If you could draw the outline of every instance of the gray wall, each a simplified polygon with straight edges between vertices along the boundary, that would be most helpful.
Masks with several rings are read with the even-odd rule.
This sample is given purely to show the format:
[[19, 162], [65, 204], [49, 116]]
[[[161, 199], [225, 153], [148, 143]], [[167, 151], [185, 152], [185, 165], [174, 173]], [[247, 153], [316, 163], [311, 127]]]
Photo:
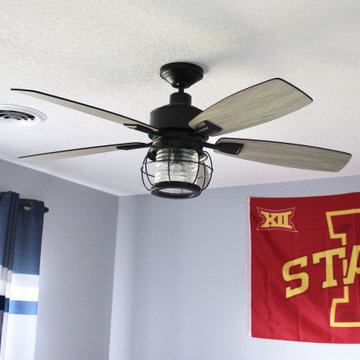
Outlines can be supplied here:
[[111, 320], [110, 360], [235, 360], [327, 358], [336, 360], [340, 357], [357, 358], [360, 350], [360, 345], [328, 345], [252, 339], [246, 335], [247, 321], [246, 305], [247, 301], [246, 266], [247, 214], [245, 199], [249, 196], [306, 196], [360, 191], [360, 177], [354, 177], [241, 187], [206, 191], [197, 199], [185, 201], [169, 201], [147, 196], [116, 197], [2, 161], [0, 161], [0, 191], [14, 190], [23, 196], [43, 200], [50, 209], [45, 218], [41, 265], [39, 309], [36, 360], [79, 359], [95, 360], [108, 358]]
[[22, 197], [34, 198], [43, 201], [50, 210], [45, 216], [40, 273], [40, 285], [36, 355], [36, 360], [78, 360], [82, 359], [91, 360], [108, 359], [111, 309], [118, 199], [116, 197], [2, 161], [0, 161], [0, 191], [12, 190], [20, 193]]
[[359, 357], [360, 345], [316, 344], [266, 340], [247, 337], [247, 280], [246, 276], [247, 208], [245, 201], [248, 196], [271, 197], [311, 196], [360, 191], [360, 177], [354, 177], [250, 186], [205, 191], [198, 199], [177, 201], [164, 200], [149, 196], [138, 196], [119, 198], [119, 223], [115, 267], [110, 355], [111, 360], [207, 360], [312, 359], [321, 358], [334, 359], [345, 358], [354, 359]]

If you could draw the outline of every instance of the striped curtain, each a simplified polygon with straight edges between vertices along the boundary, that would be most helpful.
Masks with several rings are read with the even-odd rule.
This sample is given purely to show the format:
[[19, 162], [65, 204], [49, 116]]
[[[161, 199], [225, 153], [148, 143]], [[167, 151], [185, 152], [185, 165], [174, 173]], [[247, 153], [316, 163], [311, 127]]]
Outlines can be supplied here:
[[0, 360], [34, 360], [36, 330], [38, 295], [40, 254], [44, 211], [44, 203], [34, 200], [20, 199], [18, 194], [11, 192], [2, 192], [0, 196], [0, 270], [1, 274], [0, 293]]

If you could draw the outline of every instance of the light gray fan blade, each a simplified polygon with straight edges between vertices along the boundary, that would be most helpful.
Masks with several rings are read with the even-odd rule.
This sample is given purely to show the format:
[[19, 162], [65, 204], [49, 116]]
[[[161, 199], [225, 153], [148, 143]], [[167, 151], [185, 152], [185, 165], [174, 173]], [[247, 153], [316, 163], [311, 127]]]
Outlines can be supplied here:
[[[243, 159], [269, 164], [302, 169], [324, 171], [335, 172], [339, 171], [347, 164], [351, 157], [351, 154], [339, 151], [311, 146], [261, 140], [230, 138], [222, 138], [217, 141], [215, 145], [215, 152], [226, 155], [232, 156]], [[226, 144], [243, 144], [241, 151], [237, 154], [226, 153]], [[221, 146], [224, 146], [224, 151], [221, 151]]]
[[160, 131], [156, 128], [136, 120], [126, 117], [122, 115], [99, 108], [64, 98], [57, 96], [34, 90], [13, 88], [11, 90], [39, 99], [43, 100], [59, 105], [95, 116], [114, 122], [122, 124], [130, 128], [141, 131], [154, 134], [158, 133]]
[[275, 78], [253, 86], [229, 96], [208, 108], [201, 113], [189, 122], [190, 127], [197, 129], [203, 125], [205, 120], [222, 129], [217, 132], [208, 134], [216, 136], [255, 126], [273, 120], [297, 110], [311, 103], [312, 99], [303, 92], [291, 84], [279, 78]]
[[150, 144], [134, 142], [132, 143], [127, 143], [108, 145], [82, 148], [65, 150], [45, 153], [26, 156], [19, 157], [19, 159], [30, 161], [42, 161], [63, 159], [81, 156], [103, 153], [118, 150], [129, 150], [143, 148], [151, 146], [151, 142]]

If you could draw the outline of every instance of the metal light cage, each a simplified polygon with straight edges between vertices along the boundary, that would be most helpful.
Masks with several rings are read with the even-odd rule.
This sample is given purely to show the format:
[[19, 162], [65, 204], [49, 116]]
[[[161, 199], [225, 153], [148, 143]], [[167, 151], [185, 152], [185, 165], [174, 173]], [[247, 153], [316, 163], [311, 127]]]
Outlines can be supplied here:
[[[142, 163], [141, 174], [144, 187], [154, 195], [165, 198], [191, 198], [199, 196], [203, 190], [207, 188], [211, 180], [213, 171], [213, 166], [211, 158], [209, 154], [202, 151], [199, 155], [195, 150], [189, 149], [170, 148], [158, 149], [150, 148]], [[182, 172], [186, 175], [187, 167], [192, 169], [191, 181], [179, 181], [179, 172], [176, 173], [176, 168], [180, 167]], [[189, 159], [189, 156], [185, 156], [191, 151], [197, 154], [196, 161]], [[166, 175], [166, 181], [158, 181], [159, 177], [159, 168], [161, 168], [162, 176]]]

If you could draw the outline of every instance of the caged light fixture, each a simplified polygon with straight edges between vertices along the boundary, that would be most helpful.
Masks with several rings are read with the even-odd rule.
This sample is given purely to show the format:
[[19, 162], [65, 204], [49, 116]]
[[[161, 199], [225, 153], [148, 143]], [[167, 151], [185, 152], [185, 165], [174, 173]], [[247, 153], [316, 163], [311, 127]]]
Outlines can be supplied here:
[[206, 152], [198, 153], [195, 149], [177, 148], [167, 148], [159, 149], [157, 152], [151, 147], [144, 160], [141, 169], [141, 173], [144, 186], [148, 190], [154, 195], [169, 198], [189, 198], [198, 196], [209, 185], [212, 175], [213, 169], [210, 155]]

